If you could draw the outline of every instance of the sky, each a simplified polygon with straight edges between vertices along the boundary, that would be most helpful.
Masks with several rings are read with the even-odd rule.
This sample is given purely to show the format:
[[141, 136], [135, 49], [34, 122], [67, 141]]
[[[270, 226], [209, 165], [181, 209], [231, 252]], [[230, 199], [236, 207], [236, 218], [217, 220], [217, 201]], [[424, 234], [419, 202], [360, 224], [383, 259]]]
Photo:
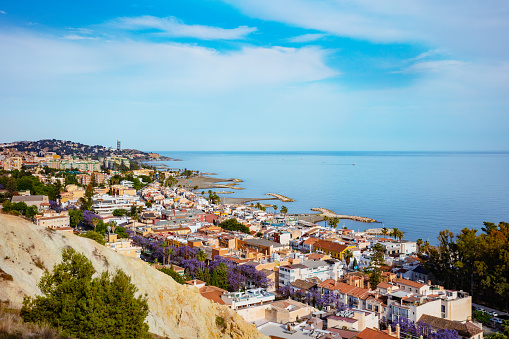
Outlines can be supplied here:
[[5, 0], [0, 3], [0, 142], [53, 138], [114, 147], [120, 138], [123, 147], [152, 151], [504, 151], [509, 150], [509, 1], [439, 0], [155, 0], [133, 1]]

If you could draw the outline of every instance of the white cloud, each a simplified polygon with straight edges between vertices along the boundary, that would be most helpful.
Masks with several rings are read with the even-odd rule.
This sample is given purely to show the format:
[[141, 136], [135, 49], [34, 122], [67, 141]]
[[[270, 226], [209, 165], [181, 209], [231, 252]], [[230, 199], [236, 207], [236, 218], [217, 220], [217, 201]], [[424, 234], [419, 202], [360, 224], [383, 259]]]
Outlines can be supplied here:
[[314, 41], [321, 39], [326, 36], [326, 34], [318, 33], [309, 33], [311, 34], [306, 34], [298, 36], [293, 37], [289, 39], [290, 42], [299, 43], [304, 43]]
[[82, 36], [75, 34], [64, 35], [63, 39], [70, 40], [93, 40], [98, 39], [97, 37], [83, 36]]
[[0, 9], [0, 14], [7, 14], [5, 11], [1, 10]]
[[110, 26], [127, 30], [156, 30], [161, 35], [176, 37], [185, 37], [196, 38], [206, 40], [234, 40], [243, 39], [248, 35], [256, 31], [255, 27], [240, 26], [232, 29], [200, 25], [188, 25], [173, 17], [162, 18], [151, 16], [142, 16], [138, 17], [126, 17], [115, 19], [109, 23]]
[[385, 1], [373, 0], [345, 1], [329, 0], [222, 0], [238, 8], [247, 15], [265, 20], [272, 20], [304, 28], [316, 30], [336, 35], [378, 42], [414, 42], [421, 43], [450, 52], [493, 58], [509, 57], [509, 35], [504, 32], [509, 31], [509, 21], [507, 17], [509, 10], [509, 2], [502, 0], [494, 0], [489, 3], [473, 0], [455, 0], [451, 1], [433, 0], [389, 0]]

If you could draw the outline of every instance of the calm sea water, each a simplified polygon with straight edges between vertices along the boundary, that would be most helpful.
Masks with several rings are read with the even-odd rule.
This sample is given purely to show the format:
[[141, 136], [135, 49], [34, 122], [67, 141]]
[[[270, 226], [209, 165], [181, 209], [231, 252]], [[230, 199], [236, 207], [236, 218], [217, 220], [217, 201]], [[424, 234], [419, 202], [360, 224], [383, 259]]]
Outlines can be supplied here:
[[[405, 238], [411, 240], [419, 238], [435, 243], [439, 231], [447, 228], [456, 233], [464, 227], [480, 229], [483, 221], [509, 221], [509, 153], [453, 153], [431, 152], [159, 152], [164, 155], [184, 160], [180, 162], [165, 162], [171, 168], [185, 168], [216, 173], [219, 178], [239, 178], [245, 181], [239, 185], [246, 189], [226, 196], [236, 197], [263, 198], [266, 192], [280, 193], [297, 201], [289, 203], [272, 202], [280, 207], [285, 204], [291, 213], [308, 213], [312, 207], [325, 207], [338, 213], [369, 217], [380, 221], [388, 228], [397, 227], [405, 232]], [[342, 220], [339, 225], [361, 230], [379, 225]]]

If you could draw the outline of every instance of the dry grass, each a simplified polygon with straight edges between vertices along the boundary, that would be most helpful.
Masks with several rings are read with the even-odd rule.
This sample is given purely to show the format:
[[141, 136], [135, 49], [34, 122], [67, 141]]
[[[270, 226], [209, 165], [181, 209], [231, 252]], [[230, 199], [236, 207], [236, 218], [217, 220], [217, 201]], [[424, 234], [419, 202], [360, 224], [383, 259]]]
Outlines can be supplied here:
[[29, 323], [23, 323], [23, 321], [19, 314], [18, 310], [8, 308], [4, 303], [0, 303], [0, 339], [14, 339], [37, 338], [50, 339], [65, 338], [56, 330], [46, 326]]

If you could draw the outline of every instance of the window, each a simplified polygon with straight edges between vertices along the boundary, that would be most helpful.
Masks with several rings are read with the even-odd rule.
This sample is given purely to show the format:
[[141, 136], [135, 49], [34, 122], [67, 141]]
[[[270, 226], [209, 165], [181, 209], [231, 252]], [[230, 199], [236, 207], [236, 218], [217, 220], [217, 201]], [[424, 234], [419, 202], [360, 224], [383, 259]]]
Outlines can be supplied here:
[[442, 305], [441, 308], [441, 312], [445, 313], [446, 309], [445, 310], [445, 305]]

